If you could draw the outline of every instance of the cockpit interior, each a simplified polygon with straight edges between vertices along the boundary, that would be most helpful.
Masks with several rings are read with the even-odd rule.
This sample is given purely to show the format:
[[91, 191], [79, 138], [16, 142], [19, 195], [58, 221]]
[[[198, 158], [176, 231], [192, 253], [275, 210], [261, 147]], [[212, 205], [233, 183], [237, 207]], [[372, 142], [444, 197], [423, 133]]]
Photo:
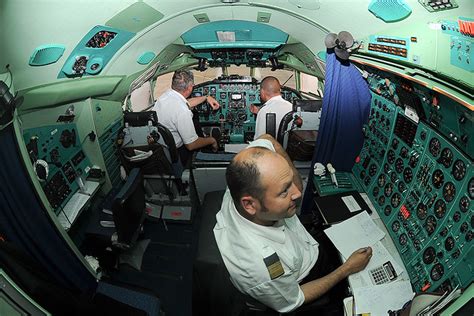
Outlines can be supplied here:
[[[270, 308], [252, 304], [232, 286], [212, 232], [226, 186], [226, 169], [233, 157], [256, 138], [257, 112], [265, 108], [266, 100], [261, 100], [263, 79], [269, 76], [278, 79], [282, 99], [291, 103], [291, 110], [281, 119], [266, 113], [264, 130], [277, 141], [290, 158], [305, 184], [297, 213], [302, 216], [311, 214], [323, 228], [338, 226], [327, 218], [322, 205], [342, 196], [342, 207], [355, 211], [366, 210], [385, 236], [382, 242], [395, 266], [398, 283], [404, 282], [411, 296], [401, 303], [394, 298], [385, 298], [391, 308], [362, 307], [371, 292], [353, 277], [348, 280], [347, 299], [341, 305], [346, 315], [366, 314], [387, 315], [387, 309], [402, 310], [419, 295], [451, 297], [438, 315], [464, 315], [473, 314], [474, 280], [474, 2], [470, 0], [183, 0], [49, 1], [4, 0], [0, 2], [0, 280], [0, 310], [7, 315], [263, 315], [280, 315]], [[216, 149], [209, 146], [193, 151], [190, 163], [183, 166], [171, 129], [163, 124], [155, 110], [160, 97], [171, 88], [175, 71], [189, 70], [195, 79], [190, 98], [207, 97], [189, 110], [199, 125], [198, 137], [216, 139]], [[210, 97], [219, 103], [218, 109], [206, 101]]]

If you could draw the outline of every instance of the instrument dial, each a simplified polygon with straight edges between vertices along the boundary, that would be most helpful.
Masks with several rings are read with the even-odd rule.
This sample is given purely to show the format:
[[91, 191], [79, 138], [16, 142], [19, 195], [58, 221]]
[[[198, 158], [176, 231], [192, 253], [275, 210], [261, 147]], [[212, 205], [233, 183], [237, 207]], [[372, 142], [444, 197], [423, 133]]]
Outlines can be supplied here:
[[387, 205], [384, 210], [384, 214], [387, 216], [389, 216], [391, 214], [392, 210], [391, 206], [389, 205]]
[[399, 240], [400, 246], [401, 244], [403, 246], [407, 244], [408, 240], [408, 238], [406, 234], [404, 233], [400, 235]]
[[406, 183], [410, 183], [412, 181], [413, 177], [413, 173], [411, 168], [408, 167], [404, 169], [403, 176]]
[[378, 202], [381, 207], [385, 202], [385, 196], [381, 195], [378, 199]]
[[398, 178], [396, 173], [394, 172], [392, 172], [390, 178], [393, 183], [395, 183], [397, 179]]
[[403, 170], [404, 166], [403, 161], [401, 158], [398, 158], [395, 163], [395, 168], [396, 172], [400, 174]]
[[439, 140], [440, 139], [434, 138], [433, 137], [430, 141], [429, 146], [429, 150], [433, 157], [437, 157], [439, 155], [441, 148], [441, 144]]
[[391, 164], [393, 164], [393, 163], [395, 160], [395, 152], [393, 150], [389, 150], [388, 153], [387, 157], [387, 161]]
[[396, 150], [398, 147], [399, 142], [396, 138], [392, 140], [392, 144], [391, 145], [394, 150]]
[[461, 213], [458, 211], [457, 211], [453, 214], [453, 218], [454, 222], [459, 222], [461, 218]]
[[413, 168], [415, 168], [417, 164], [419, 159], [418, 158], [417, 156], [411, 156], [409, 160], [409, 165]]
[[406, 186], [405, 182], [401, 181], [398, 184], [398, 190], [402, 193], [406, 190]]
[[383, 187], [384, 186], [386, 182], [386, 178], [385, 174], [381, 174], [378, 178], [378, 181], [377, 182], [379, 187]]
[[428, 234], [429, 235], [433, 234], [436, 228], [437, 224], [437, 222], [434, 216], [430, 215], [427, 218], [425, 225], [425, 228]]
[[465, 222], [461, 224], [460, 231], [462, 233], [466, 233], [468, 231], [469, 227], [468, 223], [466, 222]]
[[452, 257], [453, 259], [457, 259], [460, 255], [461, 254], [459, 249], [458, 249], [452, 253]]
[[377, 166], [375, 164], [371, 164], [369, 168], [369, 174], [370, 176], [374, 176], [377, 172]]
[[470, 231], [466, 234], [465, 239], [468, 242], [472, 241], [474, 237], [474, 232], [472, 231]]
[[446, 237], [445, 243], [445, 247], [446, 251], [450, 251], [454, 248], [455, 244], [454, 238], [450, 236], [447, 239]]
[[439, 161], [440, 162], [447, 168], [451, 167], [451, 165], [453, 161], [453, 152], [448, 148], [444, 148], [441, 153], [441, 155]]
[[429, 264], [433, 263], [436, 257], [436, 253], [435, 249], [431, 246], [427, 248], [426, 248], [423, 254], [423, 261], [425, 264]]
[[470, 203], [469, 199], [465, 196], [462, 196], [459, 202], [459, 207], [462, 212], [467, 212], [469, 208]]
[[439, 232], [441, 233], [439, 233], [441, 237], [446, 237], [448, 233], [448, 231], [447, 227], [445, 227]]
[[387, 173], [390, 171], [390, 167], [388, 163], [385, 163], [384, 166], [384, 172]]
[[372, 191], [374, 197], [377, 197], [379, 193], [379, 187], [375, 186], [373, 189], [373, 193]]
[[446, 213], [446, 203], [442, 200], [440, 199], [436, 201], [434, 207], [434, 212], [435, 214], [438, 219], [442, 218]]
[[431, 271], [430, 276], [433, 281], [437, 281], [441, 279], [444, 274], [444, 268], [440, 263], [436, 263], [438, 264], [435, 264]]
[[439, 169], [438, 169], [434, 171], [432, 177], [432, 183], [435, 188], [440, 189], [444, 182], [444, 176], [443, 172]]
[[394, 221], [391, 226], [393, 232], [396, 232], [394, 233], [398, 232], [401, 226], [400, 227], [400, 222], [398, 221]]
[[416, 250], [419, 251], [421, 250], [421, 244], [420, 240], [416, 239], [413, 243]]
[[396, 193], [392, 196], [391, 201], [391, 205], [393, 208], [397, 208], [400, 205], [401, 201], [401, 197], [399, 193]]
[[421, 203], [417, 205], [417, 216], [420, 220], [424, 220], [427, 216], [428, 212], [427, 211], [427, 206], [425, 204]]
[[463, 179], [466, 174], [467, 169], [465, 164], [464, 161], [458, 159], [458, 160], [455, 161], [453, 166], [452, 169], [452, 173], [455, 180], [460, 181]]
[[408, 149], [404, 146], [403, 146], [400, 151], [400, 156], [403, 158], [407, 158], [408, 156]]
[[454, 198], [456, 193], [456, 189], [453, 183], [452, 182], [448, 182], [444, 185], [443, 190], [443, 196], [446, 201], [447, 202], [451, 202]]
[[384, 189], [384, 193], [386, 197], [392, 196], [391, 195], [393, 192], [393, 184], [391, 183], [387, 183], [387, 184]]

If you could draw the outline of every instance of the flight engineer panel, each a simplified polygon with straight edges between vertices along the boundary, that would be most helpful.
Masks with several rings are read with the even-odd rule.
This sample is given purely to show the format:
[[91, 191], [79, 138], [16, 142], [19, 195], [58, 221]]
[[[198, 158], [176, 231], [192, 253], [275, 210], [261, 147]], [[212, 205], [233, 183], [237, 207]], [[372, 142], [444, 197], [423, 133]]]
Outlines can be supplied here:
[[[376, 208], [401, 256], [416, 292], [440, 289], [448, 289], [458, 285], [464, 287], [473, 281], [472, 259], [474, 255], [473, 241], [474, 235], [474, 172], [472, 156], [472, 120], [462, 104], [439, 102], [440, 97], [429, 92], [427, 88], [411, 86], [411, 100], [400, 95], [400, 85], [405, 83], [392, 78], [385, 78], [383, 90], [373, 77], [369, 80], [372, 91], [372, 99], [370, 118], [365, 130], [365, 142], [357, 162], [353, 168], [353, 173]], [[415, 108], [420, 120], [413, 117], [409, 110]]]

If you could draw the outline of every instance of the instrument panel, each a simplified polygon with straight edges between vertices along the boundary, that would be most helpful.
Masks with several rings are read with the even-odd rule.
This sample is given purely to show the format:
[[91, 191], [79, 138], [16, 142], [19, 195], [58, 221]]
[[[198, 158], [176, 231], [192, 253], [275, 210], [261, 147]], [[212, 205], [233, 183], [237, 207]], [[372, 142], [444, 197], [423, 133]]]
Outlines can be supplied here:
[[353, 172], [372, 201], [396, 246], [405, 265], [415, 290], [419, 292], [452, 287], [456, 285], [465, 286], [472, 282], [474, 273], [472, 263], [474, 252], [472, 240], [474, 236], [474, 170], [471, 159], [447, 138], [424, 121], [416, 123], [406, 116], [404, 110], [395, 104], [388, 94], [384, 96], [373, 93], [370, 119], [364, 131], [366, 137], [359, 161], [353, 168]]
[[[255, 129], [255, 123], [256, 115], [250, 112], [250, 104], [260, 105], [260, 87], [256, 79], [235, 75], [220, 77], [213, 81], [200, 84], [195, 86], [191, 95], [193, 97], [205, 95], [209, 95], [213, 97], [220, 103], [221, 107], [215, 111], [206, 103], [201, 104], [195, 108], [202, 126], [210, 135], [214, 133], [212, 130], [217, 128], [220, 135], [220, 145], [222, 146], [227, 143], [245, 143], [253, 140]], [[291, 102], [295, 98], [302, 98], [297, 91], [287, 87], [282, 87], [282, 97]]]
[[85, 175], [89, 171], [91, 164], [81, 147], [81, 143], [78, 137], [76, 124], [72, 123], [54, 125], [28, 129], [24, 131], [23, 136], [25, 142], [36, 173], [47, 198], [56, 214], [60, 213], [61, 209], [79, 188], [76, 178], [81, 175]]

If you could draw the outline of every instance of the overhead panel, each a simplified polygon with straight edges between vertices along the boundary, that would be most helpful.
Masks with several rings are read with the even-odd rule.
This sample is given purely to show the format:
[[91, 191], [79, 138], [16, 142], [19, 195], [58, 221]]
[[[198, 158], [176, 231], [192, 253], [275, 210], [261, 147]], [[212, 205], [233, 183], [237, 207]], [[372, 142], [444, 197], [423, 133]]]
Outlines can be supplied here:
[[394, 22], [399, 21], [404, 19], [410, 15], [412, 11], [409, 5], [403, 0], [393, 0], [389, 1], [385, 0], [373, 0], [369, 5], [368, 10], [372, 13], [378, 18], [382, 19], [385, 22]]
[[152, 7], [143, 2], [136, 2], [124, 10], [120, 12], [105, 23], [105, 25], [115, 28], [128, 31], [133, 33], [137, 33], [142, 30], [155, 23], [162, 19], [164, 16], [163, 14]]

